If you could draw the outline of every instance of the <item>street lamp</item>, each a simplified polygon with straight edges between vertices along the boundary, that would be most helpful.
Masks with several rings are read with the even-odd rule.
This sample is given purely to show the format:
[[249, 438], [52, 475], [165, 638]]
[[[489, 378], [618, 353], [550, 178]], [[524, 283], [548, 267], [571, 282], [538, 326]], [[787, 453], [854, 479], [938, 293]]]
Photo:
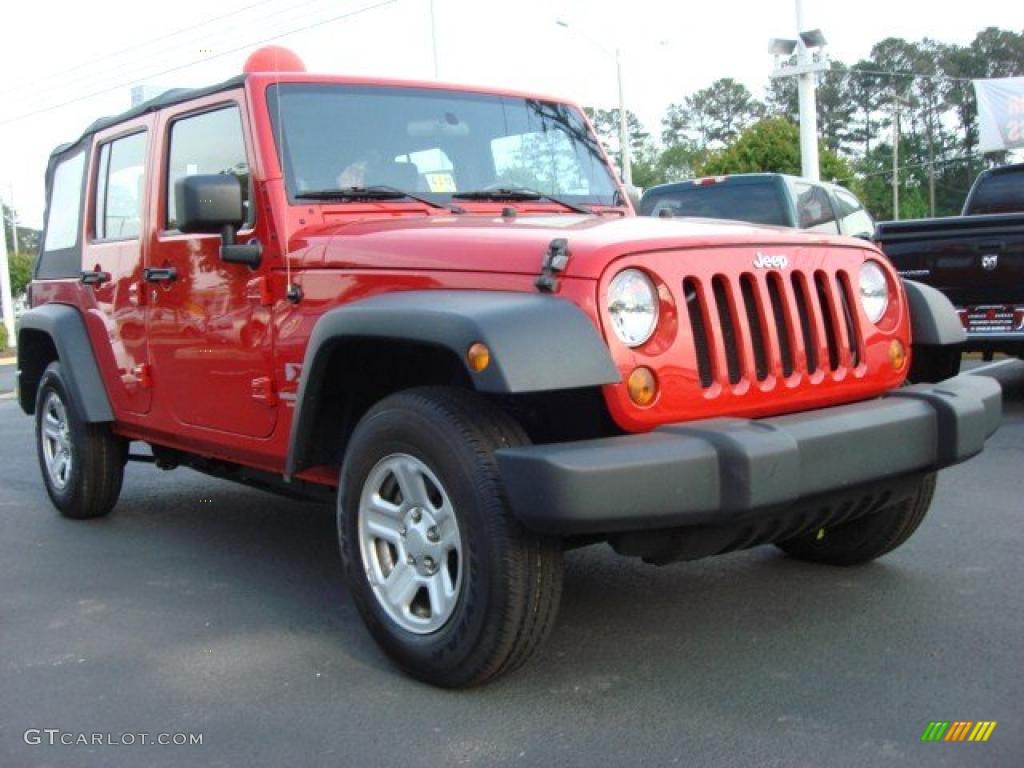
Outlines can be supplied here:
[[[613, 52], [581, 30], [577, 30], [579, 34], [605, 53], [609, 55], [614, 55], [616, 64], [619, 107], [619, 134], [622, 170], [622, 180], [625, 186], [632, 188], [631, 152], [624, 92], [621, 49], [617, 47]], [[562, 28], [571, 29], [569, 22], [559, 18], [555, 23]]]
[[[774, 38], [770, 40], [769, 53], [775, 56], [775, 69], [771, 74], [771, 78], [798, 77], [801, 171], [804, 177], [817, 181], [820, 177], [817, 138], [816, 87], [816, 73], [827, 70], [828, 65], [823, 56], [815, 58], [811, 51], [823, 49], [827, 42], [825, 37], [820, 29], [804, 30], [802, 0], [796, 0], [796, 11], [798, 36], [796, 40]], [[790, 57], [794, 51], [798, 52], [796, 66], [787, 66], [779, 60], [780, 56]]]

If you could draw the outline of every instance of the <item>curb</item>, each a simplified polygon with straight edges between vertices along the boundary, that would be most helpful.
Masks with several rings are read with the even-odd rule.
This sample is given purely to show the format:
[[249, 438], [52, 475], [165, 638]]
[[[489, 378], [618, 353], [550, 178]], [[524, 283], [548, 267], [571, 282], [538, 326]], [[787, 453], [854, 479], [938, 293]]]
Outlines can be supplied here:
[[17, 357], [2, 357], [0, 360], [0, 366], [5, 365], [13, 365], [17, 363]]

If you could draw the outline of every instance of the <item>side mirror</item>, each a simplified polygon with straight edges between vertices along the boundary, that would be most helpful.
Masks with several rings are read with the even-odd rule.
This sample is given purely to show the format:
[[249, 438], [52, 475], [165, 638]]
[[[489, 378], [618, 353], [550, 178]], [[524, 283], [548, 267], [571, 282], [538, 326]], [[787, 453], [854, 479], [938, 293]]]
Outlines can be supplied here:
[[220, 233], [222, 238], [221, 257], [224, 262], [245, 264], [251, 267], [257, 267], [261, 260], [261, 247], [259, 243], [239, 244], [235, 243], [235, 235], [245, 222], [245, 216], [240, 178], [226, 174], [199, 174], [186, 176], [178, 180], [175, 185], [175, 212], [177, 229], [184, 233]]

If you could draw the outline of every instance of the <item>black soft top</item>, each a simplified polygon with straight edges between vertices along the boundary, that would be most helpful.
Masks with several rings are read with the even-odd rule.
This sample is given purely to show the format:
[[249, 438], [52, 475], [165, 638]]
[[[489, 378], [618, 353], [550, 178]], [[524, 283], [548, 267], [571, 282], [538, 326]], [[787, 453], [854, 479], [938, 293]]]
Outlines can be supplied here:
[[96, 133], [109, 127], [157, 110], [197, 98], [237, 88], [245, 82], [246, 74], [241, 74], [217, 84], [193, 89], [179, 88], [171, 89], [128, 110], [116, 115], [99, 118], [89, 125], [75, 141], [60, 145], [53, 150], [50, 157], [56, 157], [79, 145]]

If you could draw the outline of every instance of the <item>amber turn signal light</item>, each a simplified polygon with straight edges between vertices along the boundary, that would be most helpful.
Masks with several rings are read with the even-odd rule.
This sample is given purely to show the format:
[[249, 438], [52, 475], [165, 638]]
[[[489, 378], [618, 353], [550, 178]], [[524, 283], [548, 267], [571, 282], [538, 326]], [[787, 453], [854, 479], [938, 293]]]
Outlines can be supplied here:
[[478, 342], [471, 345], [467, 352], [467, 361], [471, 369], [475, 372], [479, 373], [485, 370], [490, 364], [491, 357], [489, 348], [483, 343]]
[[653, 372], [647, 367], [637, 367], [630, 375], [627, 382], [627, 386], [630, 398], [637, 406], [649, 406], [655, 399], [657, 395], [657, 382]]
[[907, 359], [906, 354], [906, 350], [902, 342], [895, 338], [890, 344], [888, 352], [889, 360], [893, 368], [898, 371], [904, 367]]

